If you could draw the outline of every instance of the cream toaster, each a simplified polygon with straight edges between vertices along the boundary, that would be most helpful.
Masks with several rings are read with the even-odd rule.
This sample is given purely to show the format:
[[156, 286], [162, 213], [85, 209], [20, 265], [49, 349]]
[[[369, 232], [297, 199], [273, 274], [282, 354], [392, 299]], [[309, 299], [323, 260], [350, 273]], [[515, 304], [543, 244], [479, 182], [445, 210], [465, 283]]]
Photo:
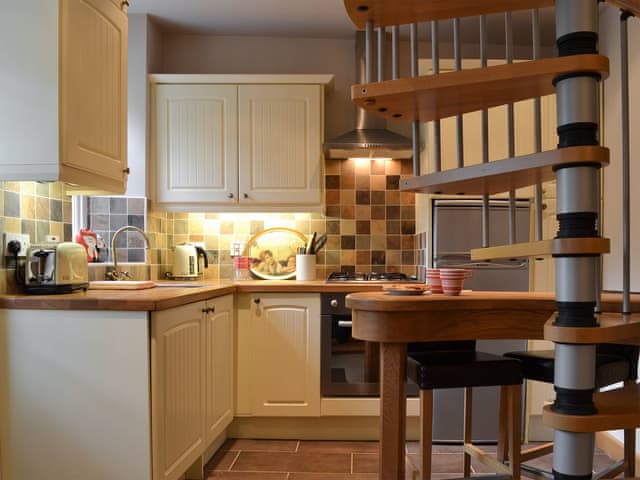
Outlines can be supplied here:
[[27, 293], [43, 294], [56, 293], [69, 293], [79, 289], [88, 289], [88, 265], [86, 251], [82, 245], [70, 242], [63, 242], [55, 244], [34, 244], [28, 247], [25, 266], [25, 284]]

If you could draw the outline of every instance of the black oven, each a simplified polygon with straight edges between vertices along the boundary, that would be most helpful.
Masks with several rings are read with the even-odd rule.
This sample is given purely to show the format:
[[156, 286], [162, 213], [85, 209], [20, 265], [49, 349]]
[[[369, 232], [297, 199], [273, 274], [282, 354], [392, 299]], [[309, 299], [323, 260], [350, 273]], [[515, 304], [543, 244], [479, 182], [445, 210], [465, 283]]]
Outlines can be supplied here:
[[[322, 293], [321, 299], [321, 397], [379, 397], [379, 344], [355, 339], [351, 335], [351, 310], [345, 306], [346, 293]], [[415, 384], [407, 384], [407, 392], [408, 396], [417, 396], [419, 390]]]

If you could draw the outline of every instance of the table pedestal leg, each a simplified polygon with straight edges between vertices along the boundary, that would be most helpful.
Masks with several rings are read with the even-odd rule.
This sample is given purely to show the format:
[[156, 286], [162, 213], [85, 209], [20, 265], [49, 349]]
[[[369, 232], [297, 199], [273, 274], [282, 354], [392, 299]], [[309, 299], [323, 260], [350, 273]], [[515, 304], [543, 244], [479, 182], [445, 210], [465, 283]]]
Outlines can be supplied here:
[[404, 480], [405, 472], [405, 448], [406, 412], [405, 389], [407, 344], [402, 343], [382, 343], [380, 347], [381, 383], [381, 429], [379, 478], [385, 480]]

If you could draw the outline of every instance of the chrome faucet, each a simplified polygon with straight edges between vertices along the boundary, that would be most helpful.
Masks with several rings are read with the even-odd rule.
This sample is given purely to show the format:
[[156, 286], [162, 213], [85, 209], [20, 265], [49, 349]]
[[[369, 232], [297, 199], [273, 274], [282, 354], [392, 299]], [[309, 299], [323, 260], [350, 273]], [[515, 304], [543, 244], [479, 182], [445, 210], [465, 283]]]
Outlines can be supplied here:
[[118, 281], [123, 280], [126, 278], [131, 278], [127, 272], [119, 270], [117, 258], [117, 249], [116, 245], [119, 235], [125, 231], [131, 230], [139, 233], [143, 236], [146, 245], [146, 249], [150, 249], [150, 243], [149, 239], [144, 231], [138, 227], [129, 225], [116, 230], [112, 238], [111, 245], [111, 249], [113, 261], [113, 271], [106, 273], [107, 279]]

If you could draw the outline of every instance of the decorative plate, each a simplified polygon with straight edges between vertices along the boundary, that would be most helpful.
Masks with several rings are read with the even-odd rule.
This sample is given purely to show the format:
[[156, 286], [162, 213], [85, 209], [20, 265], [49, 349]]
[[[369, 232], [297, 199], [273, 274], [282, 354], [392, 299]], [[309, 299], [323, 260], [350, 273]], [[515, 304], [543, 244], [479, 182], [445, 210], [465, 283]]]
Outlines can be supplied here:
[[244, 255], [249, 257], [249, 271], [258, 278], [269, 280], [280, 280], [293, 278], [296, 273], [295, 257], [298, 248], [306, 245], [307, 239], [301, 232], [287, 228], [270, 228], [256, 234], [247, 242]]
[[418, 295], [429, 294], [429, 286], [422, 284], [393, 284], [389, 285], [383, 285], [382, 289], [389, 295]]

